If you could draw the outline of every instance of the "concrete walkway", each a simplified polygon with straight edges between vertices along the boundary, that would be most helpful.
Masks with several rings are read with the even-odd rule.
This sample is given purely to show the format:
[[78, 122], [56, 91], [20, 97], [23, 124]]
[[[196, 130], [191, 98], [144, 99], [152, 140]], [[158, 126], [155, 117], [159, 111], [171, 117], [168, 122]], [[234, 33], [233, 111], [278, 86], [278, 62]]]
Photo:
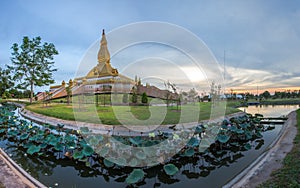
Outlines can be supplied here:
[[19, 166], [1, 149], [0, 150], [0, 182], [7, 188], [33, 188], [37, 187], [42, 188], [46, 187], [46, 186], [42, 184], [25, 171]]

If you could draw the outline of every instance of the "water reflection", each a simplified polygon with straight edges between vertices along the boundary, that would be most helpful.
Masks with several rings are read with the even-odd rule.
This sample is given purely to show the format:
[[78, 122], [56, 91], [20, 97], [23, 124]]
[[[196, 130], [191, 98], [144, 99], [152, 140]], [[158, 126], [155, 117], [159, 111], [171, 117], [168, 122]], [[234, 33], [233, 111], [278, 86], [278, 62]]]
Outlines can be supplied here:
[[[179, 171], [175, 176], [168, 176], [163, 169], [163, 165], [158, 165], [151, 167], [146, 167], [142, 168], [146, 174], [146, 177], [136, 185], [143, 187], [164, 187], [168, 186], [177, 187], [202, 187], [219, 187], [232, 178], [255, 159], [271, 142], [276, 136], [280, 130], [280, 126], [275, 126], [275, 130], [263, 132], [264, 139], [256, 138], [237, 144], [231, 143], [226, 145], [215, 143], [210, 146], [207, 152], [201, 153], [196, 152], [190, 157], [184, 156], [183, 153], [176, 155], [167, 161], [178, 167]], [[124, 181], [134, 168], [115, 165], [112, 167], [107, 167], [104, 163], [104, 158], [94, 155], [88, 159], [89, 166], [86, 165], [86, 161], [71, 160], [64, 156], [65, 152], [56, 152], [51, 149], [43, 155], [27, 155], [25, 150], [18, 141], [16, 137], [11, 136], [7, 137], [6, 133], [0, 133], [0, 145], [18, 163], [27, 171], [47, 186], [52, 186], [57, 183], [62, 187], [99, 187], [100, 185], [106, 187], [123, 187], [128, 186]], [[248, 143], [254, 149], [247, 151], [245, 148]]]
[[285, 115], [287, 115], [291, 112], [298, 109], [300, 106], [300, 105], [251, 105], [253, 106], [244, 107], [240, 107], [239, 109], [248, 113], [253, 114], [257, 113], [260, 114], [264, 115], [266, 117], [277, 117]]
[[[58, 152], [44, 156], [37, 157], [35, 156], [27, 155], [25, 150], [17, 145], [12, 138], [7, 139], [2, 135], [1, 147], [4, 147], [5, 151], [10, 154], [13, 159], [23, 168], [36, 178], [40, 180], [48, 186], [52, 185], [59, 180], [54, 177], [60, 177], [59, 179], [78, 179], [72, 173], [68, 174], [68, 172], [75, 171], [80, 179], [89, 179], [90, 181], [86, 187], [95, 187], [97, 184], [93, 178], [102, 177], [101, 185], [107, 185], [106, 188], [112, 182], [122, 183], [118, 186], [123, 187], [128, 185], [124, 181], [133, 168], [129, 167], [122, 167], [117, 165], [112, 168], [109, 168], [103, 165], [103, 158], [95, 157], [91, 158], [91, 167], [87, 167], [84, 162], [75, 162], [64, 156], [62, 152]], [[220, 146], [213, 144], [206, 153], [202, 154], [197, 153], [191, 157], [185, 157], [179, 154], [170, 159], [170, 162], [176, 165], [180, 169], [180, 173], [173, 177], [164, 174], [163, 165], [157, 165], [153, 167], [143, 168], [146, 174], [146, 178], [141, 182], [136, 185], [140, 186], [147, 185], [146, 187], [149, 187], [149, 179], [156, 179], [152, 186], [156, 187], [164, 185], [173, 185], [181, 180], [183, 176], [189, 179], [193, 179], [198, 180], [210, 176], [212, 171], [225, 167], [229, 167], [232, 163], [237, 163], [239, 159], [244, 157], [244, 145], [230, 145], [220, 151]], [[264, 144], [264, 139], [256, 139], [251, 141], [251, 144], [255, 150], [259, 150]], [[59, 181], [63, 187], [69, 187], [70, 182]], [[62, 167], [68, 167], [67, 173]]]

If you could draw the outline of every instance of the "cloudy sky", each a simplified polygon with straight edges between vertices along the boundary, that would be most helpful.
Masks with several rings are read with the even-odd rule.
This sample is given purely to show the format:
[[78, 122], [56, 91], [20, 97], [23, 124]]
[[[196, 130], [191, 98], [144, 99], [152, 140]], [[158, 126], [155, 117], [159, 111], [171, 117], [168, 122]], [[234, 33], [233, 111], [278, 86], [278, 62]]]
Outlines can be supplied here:
[[[227, 88], [249, 90], [276, 88], [300, 87], [300, 2], [296, 0], [283, 1], [279, 0], [265, 1], [261, 0], [243, 1], [238, 0], [234, 1], [227, 0], [221, 1], [180, 1], [172, 0], [160, 1], [156, 0], [146, 1], [129, 0], [85, 1], [64, 0], [42, 1], [34, 0], [18, 1], [2, 0], [0, 4], [0, 67], [10, 63], [12, 43], [20, 43], [24, 36], [34, 37], [39, 36], [45, 41], [54, 43], [60, 54], [56, 58], [56, 67], [60, 70], [55, 73], [55, 79], [57, 83], [74, 77], [81, 63], [91, 46], [95, 45], [100, 40], [102, 28], [106, 30], [109, 40], [109, 32], [113, 31], [122, 26], [136, 22], [153, 21], [165, 22], [177, 25], [196, 35], [207, 47], [218, 62], [222, 72], [224, 51], [225, 55], [226, 73], [225, 80]], [[155, 49], [148, 44], [142, 49], [153, 49], [147, 52], [154, 52], [160, 49], [160, 53], [168, 54], [168, 50], [161, 46]], [[196, 81], [197, 73], [187, 66], [182, 69], [186, 73], [190, 71], [189, 78]], [[112, 61], [113, 66], [119, 67], [121, 57], [116, 56]], [[137, 47], [132, 47], [127, 54], [133, 54]], [[168, 59], [167, 55], [162, 57], [165, 63]], [[174, 57], [174, 53], [168, 57]]]

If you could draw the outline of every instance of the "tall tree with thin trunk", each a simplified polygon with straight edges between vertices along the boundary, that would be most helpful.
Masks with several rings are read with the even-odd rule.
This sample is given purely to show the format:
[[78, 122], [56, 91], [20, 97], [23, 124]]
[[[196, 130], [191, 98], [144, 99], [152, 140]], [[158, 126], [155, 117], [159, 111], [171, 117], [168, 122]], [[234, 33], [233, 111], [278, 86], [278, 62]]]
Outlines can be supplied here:
[[55, 48], [54, 44], [46, 42], [42, 44], [41, 37], [37, 37], [30, 40], [27, 36], [25, 36], [21, 45], [14, 43], [12, 47], [12, 56], [11, 60], [12, 62], [12, 66], [7, 66], [12, 70], [14, 74], [14, 78], [18, 83], [17, 88], [24, 89], [30, 87], [30, 103], [32, 103], [34, 92], [34, 86], [46, 86], [55, 82], [52, 77], [52, 73], [58, 70], [54, 68], [54, 55], [58, 55], [58, 51]]
[[0, 98], [3, 94], [4, 93], [14, 85], [12, 80], [11, 77], [9, 69], [2, 69], [0, 66]]

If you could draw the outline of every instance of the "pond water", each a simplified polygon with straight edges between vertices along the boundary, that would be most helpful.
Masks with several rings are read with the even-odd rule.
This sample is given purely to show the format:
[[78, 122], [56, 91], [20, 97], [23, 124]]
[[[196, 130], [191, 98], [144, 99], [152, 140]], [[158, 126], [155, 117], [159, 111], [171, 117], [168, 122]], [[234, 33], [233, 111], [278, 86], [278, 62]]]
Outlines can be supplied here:
[[[163, 171], [162, 165], [158, 165], [151, 167], [145, 168], [146, 175], [144, 181], [136, 185], [140, 187], [220, 187], [225, 184], [237, 175], [259, 156], [272, 142], [279, 134], [282, 125], [275, 125], [275, 129], [261, 133], [264, 139], [256, 139], [250, 142], [253, 147], [249, 151], [237, 150], [228, 150], [221, 154], [211, 153], [204, 156], [200, 155], [196, 155], [192, 157], [174, 157], [173, 162], [179, 168], [179, 172], [172, 177], [167, 176]], [[131, 187], [124, 181], [132, 169], [128, 167], [112, 168], [107, 168], [104, 166], [86, 167], [83, 163], [79, 163], [63, 157], [63, 153], [58, 153], [54, 156], [43, 157], [31, 156], [26, 154], [26, 150], [18, 147], [18, 144], [8, 139], [3, 139], [0, 142], [0, 147], [4, 149], [9, 155], [14, 160], [34, 177], [48, 187], [74, 187], [78, 188], [82, 187], [86, 188], [101, 187], [111, 188], [122, 187]], [[281, 113], [278, 115], [279, 110], [273, 106], [259, 108], [250, 106], [246, 109], [248, 113], [252, 108], [254, 113], [262, 113], [263, 110], [267, 112], [266, 114], [274, 116], [285, 115], [297, 107], [279, 107]]]
[[240, 107], [239, 109], [248, 113], [253, 114], [257, 113], [260, 114], [264, 115], [264, 117], [276, 117], [288, 115], [291, 112], [298, 109], [300, 106], [300, 105], [250, 105], [252, 106], [244, 107]]

